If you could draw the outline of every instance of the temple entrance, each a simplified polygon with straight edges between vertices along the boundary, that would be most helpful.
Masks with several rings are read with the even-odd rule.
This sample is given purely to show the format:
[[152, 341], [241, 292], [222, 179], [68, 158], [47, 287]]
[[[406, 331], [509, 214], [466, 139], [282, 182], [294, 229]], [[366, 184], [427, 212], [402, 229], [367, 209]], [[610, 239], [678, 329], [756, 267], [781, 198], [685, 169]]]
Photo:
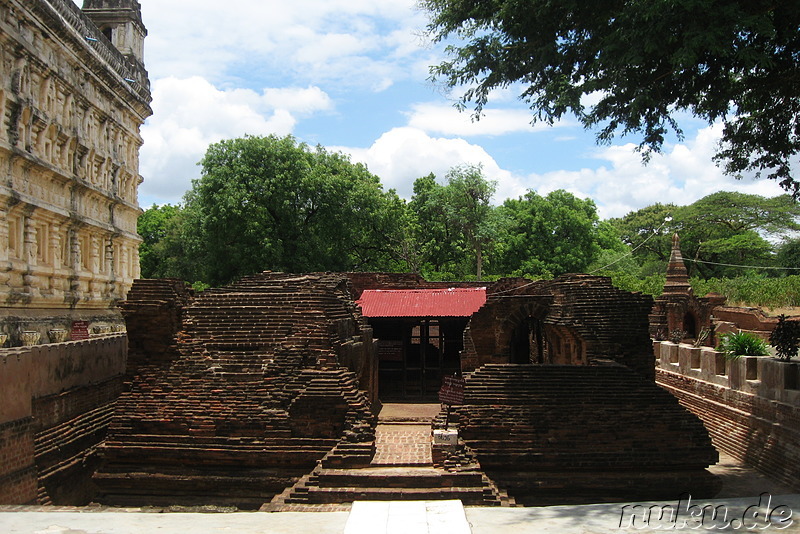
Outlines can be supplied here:
[[516, 327], [512, 333], [510, 341], [510, 363], [521, 364], [525, 364], [536, 363], [540, 364], [546, 362], [546, 345], [544, 341], [542, 321], [532, 317], [528, 317]]
[[453, 375], [460, 371], [460, 355], [463, 345], [463, 331], [466, 325], [466, 320], [452, 320], [427, 318], [421, 319], [406, 318], [390, 320], [371, 319], [375, 337], [378, 339], [379, 387], [379, 397], [384, 401], [436, 402], [443, 376]]
[[471, 317], [486, 301], [486, 287], [443, 288], [395, 290], [364, 290], [357, 303], [373, 329], [373, 335], [378, 341], [378, 396], [382, 401], [421, 402], [437, 402], [443, 377], [460, 373], [464, 331]]

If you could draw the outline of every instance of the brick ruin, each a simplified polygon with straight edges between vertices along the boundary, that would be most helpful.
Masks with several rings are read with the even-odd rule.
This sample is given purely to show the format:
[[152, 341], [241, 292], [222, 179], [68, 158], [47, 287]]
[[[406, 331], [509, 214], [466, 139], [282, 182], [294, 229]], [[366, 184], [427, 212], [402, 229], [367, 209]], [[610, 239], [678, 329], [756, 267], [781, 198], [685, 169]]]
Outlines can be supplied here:
[[485, 285], [486, 303], [467, 320], [459, 364], [466, 379], [466, 401], [451, 417], [462, 438], [456, 449], [436, 449], [433, 471], [398, 477], [375, 471], [375, 411], [379, 397], [377, 339], [354, 299], [363, 289], [440, 289], [444, 286], [409, 275], [320, 273], [304, 275], [261, 273], [224, 288], [194, 294], [184, 283], [173, 280], [138, 280], [122, 307], [129, 331], [127, 369], [123, 371], [125, 336], [28, 348], [24, 355], [3, 354], [1, 429], [7, 462], [0, 471], [0, 501], [23, 503], [147, 505], [232, 505], [240, 508], [312, 506], [355, 498], [400, 498], [404, 495], [460, 496], [474, 504], [543, 504], [672, 498], [685, 490], [697, 497], [713, 494], [716, 482], [704, 469], [718, 458], [703, 424], [653, 381], [654, 359], [646, 321], [652, 299], [615, 289], [607, 278], [573, 274], [548, 281], [505, 279]]
[[713, 496], [719, 488], [718, 480], [705, 469], [719, 458], [701, 421], [654, 383], [654, 359], [648, 334], [647, 314], [652, 305], [652, 298], [615, 289], [608, 278], [569, 274], [551, 281], [522, 283], [518, 280], [501, 281], [490, 289], [486, 305], [474, 314], [465, 333], [462, 367], [466, 372], [465, 405], [455, 408], [455, 421], [466, 449], [476, 457], [486, 474], [520, 503], [529, 505], [586, 503], [604, 501], [671, 499], [685, 491], [696, 497]]
[[699, 298], [693, 294], [681, 253], [679, 239], [675, 234], [663, 295], [656, 300], [650, 317], [656, 360], [656, 383], [677, 398], [679, 402], [703, 421], [717, 449], [794, 489], [798, 489], [800, 444], [800, 364], [780, 360], [770, 357], [741, 357], [732, 361], [713, 349], [722, 333], [745, 331], [766, 340], [779, 321], [774, 317], [767, 317], [760, 309], [723, 306], [725, 298], [712, 294]]
[[128, 370], [124, 388], [102, 450], [103, 466], [95, 473], [99, 502], [122, 505], [198, 505], [209, 504], [256, 508], [312, 469], [320, 460], [328, 465], [345, 466], [367, 464], [374, 450], [374, 422], [367, 391], [373, 378], [374, 340], [349, 295], [348, 279], [340, 275], [287, 275], [267, 273], [249, 277], [229, 287], [206, 291], [194, 298], [180, 281], [137, 280], [123, 308], [131, 341]]
[[715, 310], [725, 303], [725, 297], [714, 293], [701, 297], [695, 296], [689, 282], [688, 272], [685, 266], [680, 247], [679, 234], [673, 234], [672, 249], [667, 269], [665, 285], [661, 295], [656, 299], [649, 316], [650, 337], [655, 340], [664, 340], [676, 338], [678, 342], [683, 339], [709, 346], [716, 346], [717, 325], [714, 318]]
[[[409, 275], [261, 273], [227, 287], [193, 295], [181, 281], [138, 280], [123, 307], [131, 342], [125, 386], [100, 452], [103, 463], [94, 475], [98, 502], [120, 505], [233, 505], [250, 510], [271, 501], [274, 510], [289, 503], [329, 503], [366, 495], [399, 495], [417, 485], [450, 483], [445, 475], [390, 480], [367, 469], [374, 455], [375, 419], [371, 410], [378, 398], [376, 339], [353, 298], [366, 288], [443, 287]], [[451, 491], [475, 496], [475, 503], [506, 503], [505, 492], [522, 504], [572, 503], [673, 497], [686, 490], [698, 497], [715, 493], [716, 480], [704, 469], [718, 458], [702, 423], [653, 382], [654, 360], [647, 328], [651, 297], [616, 290], [607, 278], [571, 274], [551, 281], [503, 280], [487, 285], [487, 303], [471, 318], [465, 331], [461, 365], [466, 377], [466, 404], [458, 408], [453, 418], [461, 433], [461, 448], [439, 463], [450, 468], [463, 488]], [[344, 484], [388, 485], [383, 490], [335, 488]]]

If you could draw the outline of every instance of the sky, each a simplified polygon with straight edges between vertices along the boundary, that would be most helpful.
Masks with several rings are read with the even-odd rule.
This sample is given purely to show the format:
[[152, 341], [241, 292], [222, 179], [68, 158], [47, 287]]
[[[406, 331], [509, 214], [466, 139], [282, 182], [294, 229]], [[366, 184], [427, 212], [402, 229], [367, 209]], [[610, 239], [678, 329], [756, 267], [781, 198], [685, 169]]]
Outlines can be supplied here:
[[678, 119], [686, 135], [682, 142], [672, 141], [645, 166], [635, 148], [638, 138], [618, 140], [610, 145], [597, 146], [594, 131], [584, 131], [574, 119], [566, 118], [553, 126], [530, 123], [531, 113], [512, 88], [494, 93], [481, 120], [473, 121], [470, 111], [460, 112], [454, 107], [456, 97], [429, 79], [429, 68], [445, 58], [443, 47], [426, 38], [427, 15], [411, 0], [139, 0], [148, 36], [145, 41], [145, 62], [151, 81], [153, 115], [142, 127], [140, 206], [179, 202], [201, 172], [198, 164], [210, 143], [246, 135], [292, 135], [300, 141], [345, 153], [380, 177], [385, 189], [394, 189], [403, 198], [410, 199], [414, 180], [433, 172], [441, 181], [450, 168], [465, 164], [482, 164], [485, 176], [497, 182], [495, 205], [533, 190], [542, 195], [561, 188], [596, 203], [601, 218], [617, 217], [657, 202], [685, 205], [716, 191], [736, 191], [772, 196], [783, 193], [773, 180], [734, 179], [724, 175], [711, 159], [722, 128], [685, 116]]

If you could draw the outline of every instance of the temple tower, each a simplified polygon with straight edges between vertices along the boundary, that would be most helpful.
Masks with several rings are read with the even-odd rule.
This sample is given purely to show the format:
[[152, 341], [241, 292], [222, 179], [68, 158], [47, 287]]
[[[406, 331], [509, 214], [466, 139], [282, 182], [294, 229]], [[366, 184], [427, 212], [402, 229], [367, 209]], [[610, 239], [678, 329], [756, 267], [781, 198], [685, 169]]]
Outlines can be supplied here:
[[672, 249], [666, 275], [666, 281], [663, 292], [670, 294], [683, 294], [692, 295], [692, 289], [689, 280], [688, 272], [685, 266], [680, 247], [680, 240], [678, 234], [674, 233], [672, 240]]
[[134, 68], [144, 70], [144, 41], [147, 31], [142, 21], [141, 8], [138, 0], [84, 0], [83, 11], [95, 24], [105, 36], [128, 60]]

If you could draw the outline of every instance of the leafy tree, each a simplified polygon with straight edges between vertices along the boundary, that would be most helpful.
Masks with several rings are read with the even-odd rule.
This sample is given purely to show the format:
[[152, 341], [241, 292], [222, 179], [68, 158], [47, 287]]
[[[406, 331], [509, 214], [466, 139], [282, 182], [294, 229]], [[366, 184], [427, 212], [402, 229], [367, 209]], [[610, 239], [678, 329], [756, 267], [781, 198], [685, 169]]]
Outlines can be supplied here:
[[482, 280], [483, 270], [484, 254], [488, 245], [494, 240], [496, 233], [495, 221], [493, 215], [493, 208], [490, 203], [496, 188], [496, 182], [488, 180], [484, 177], [481, 166], [465, 165], [452, 168], [446, 175], [447, 185], [444, 190], [444, 195], [447, 217], [451, 225], [456, 227], [474, 255], [477, 280]]
[[[746, 171], [766, 172], [796, 197], [800, 195], [800, 184], [790, 172], [800, 150], [800, 60], [800, 3], [795, 1], [753, 0], [702, 0], [585, 2], [581, 0], [494, 0], [420, 0], [420, 5], [430, 13], [429, 32], [437, 42], [452, 38], [460, 39], [448, 47], [450, 58], [431, 70], [434, 77], [451, 87], [468, 87], [460, 101], [462, 108], [473, 102], [478, 117], [493, 90], [520, 83], [520, 98], [531, 106], [534, 120], [554, 121], [571, 112], [587, 128], [599, 127], [598, 140], [607, 143], [617, 134], [640, 133], [644, 158], [661, 149], [669, 130], [683, 136], [674, 116], [685, 111], [710, 123], [722, 120], [724, 127], [721, 149], [716, 157], [733, 176]], [[589, 96], [596, 97], [597, 104], [586, 104]]]
[[501, 266], [507, 273], [535, 277], [548, 277], [571, 272], [585, 272], [599, 254], [599, 222], [594, 202], [590, 199], [582, 200], [563, 190], [556, 190], [544, 197], [532, 191], [517, 199], [509, 199], [504, 202], [502, 211], [507, 223], [501, 255]]
[[[734, 192], [718, 192], [702, 198], [690, 205], [682, 208], [676, 212], [676, 226], [681, 235], [685, 257], [709, 262], [739, 265], [770, 265], [773, 261], [773, 247], [763, 236], [779, 237], [799, 228], [800, 206], [787, 195], [766, 198], [761, 196]], [[691, 268], [705, 276], [735, 276], [742, 273], [741, 269], [699, 263]]]
[[137, 230], [143, 241], [140, 246], [139, 250], [141, 274], [142, 278], [158, 278], [168, 276], [163, 270], [164, 256], [160, 246], [170, 231], [175, 219], [182, 212], [180, 207], [166, 204], [161, 206], [155, 205], [143, 212], [137, 223]]
[[770, 198], [734, 192], [718, 192], [700, 199], [691, 205], [681, 206], [655, 204], [609, 221], [620, 231], [623, 241], [632, 247], [635, 257], [642, 267], [642, 276], [663, 272], [671, 250], [671, 236], [674, 231], [680, 233], [682, 252], [691, 274], [705, 277], [739, 275], [742, 270], [712, 263], [761, 266], [773, 263], [773, 247], [765, 236], [776, 238], [787, 235], [796, 230], [800, 221], [800, 206], [787, 195]]
[[677, 230], [673, 224], [673, 215], [680, 209], [675, 204], [656, 204], [628, 213], [625, 217], [608, 220], [617, 229], [623, 242], [630, 247], [634, 257], [642, 267], [642, 275], [659, 274], [664, 272], [670, 255], [672, 234]]
[[202, 272], [196, 259], [200, 245], [199, 236], [186, 224], [191, 218], [192, 209], [166, 204], [161, 206], [154, 206], [144, 211], [138, 221], [138, 231], [144, 240], [140, 247], [140, 260], [141, 274], [143, 278], [177, 278], [201, 284]]
[[623, 242], [617, 228], [608, 221], [600, 221], [597, 225], [596, 242], [599, 248], [599, 252], [588, 268], [589, 272], [613, 276], [624, 274], [630, 276], [639, 276], [639, 266], [632, 254], [630, 247]]
[[250, 136], [211, 144], [202, 161], [202, 174], [186, 197], [186, 206], [192, 216], [185, 222], [200, 239], [197, 259], [203, 266], [202, 280], [217, 286], [240, 276], [268, 269], [298, 272], [330, 270], [341, 271], [368, 269], [389, 270], [400, 268], [402, 235], [400, 226], [405, 218], [405, 205], [393, 191], [383, 192], [379, 179], [362, 165], [352, 163], [342, 154], [328, 152], [320, 146], [313, 149], [289, 136], [281, 137], [272, 135], [265, 137]]
[[436, 273], [452, 273], [451, 276], [456, 276], [454, 271], [462, 271], [455, 266], [465, 257], [465, 243], [457, 231], [447, 209], [446, 187], [438, 183], [434, 174], [416, 179], [413, 186], [413, 196], [408, 206], [412, 216], [408, 226], [418, 257], [416, 272], [424, 272], [425, 276], [440, 277]]
[[800, 268], [800, 238], [793, 239], [785, 240], [778, 248], [776, 259], [778, 266], [790, 269], [790, 270], [785, 271], [785, 274], [797, 274], [799, 271], [795, 269]]

